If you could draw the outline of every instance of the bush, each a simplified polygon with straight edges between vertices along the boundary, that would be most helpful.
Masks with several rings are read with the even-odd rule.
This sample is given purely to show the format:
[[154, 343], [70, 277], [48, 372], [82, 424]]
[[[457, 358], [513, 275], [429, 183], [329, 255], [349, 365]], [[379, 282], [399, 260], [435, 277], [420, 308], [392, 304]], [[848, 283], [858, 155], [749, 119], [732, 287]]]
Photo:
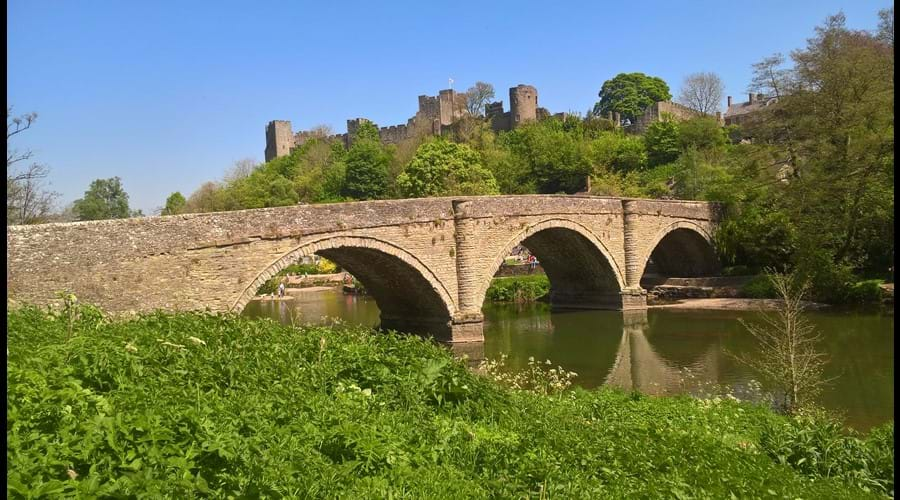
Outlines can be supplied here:
[[764, 426], [760, 438], [760, 449], [778, 463], [788, 465], [805, 475], [813, 477], [839, 477], [844, 481], [856, 485], [865, 490], [893, 496], [894, 485], [893, 446], [893, 423], [886, 424], [872, 431], [867, 439], [860, 439], [852, 432], [848, 432], [835, 420], [819, 412], [813, 411], [793, 417], [784, 421], [771, 421]]
[[747, 298], [760, 299], [776, 298], [777, 295], [770, 278], [767, 275], [764, 274], [755, 276], [740, 289], [740, 296]]
[[877, 279], [860, 281], [854, 284], [849, 288], [848, 292], [847, 301], [851, 303], [860, 304], [880, 303], [882, 299], [882, 290], [880, 286], [884, 280]]
[[536, 301], [548, 294], [550, 290], [550, 286], [549, 279], [544, 275], [531, 275], [527, 276], [522, 276], [499, 278], [492, 280], [491, 284], [486, 293], [486, 299], [493, 302], [514, 302], [519, 303]]

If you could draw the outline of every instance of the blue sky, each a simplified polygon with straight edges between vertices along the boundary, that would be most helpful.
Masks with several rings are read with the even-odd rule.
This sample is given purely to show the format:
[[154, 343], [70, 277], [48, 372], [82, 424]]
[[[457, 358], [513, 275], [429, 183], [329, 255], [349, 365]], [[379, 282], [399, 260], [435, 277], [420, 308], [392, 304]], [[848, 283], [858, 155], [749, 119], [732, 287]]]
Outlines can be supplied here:
[[204, 181], [220, 179], [227, 168], [241, 158], [263, 159], [265, 123], [274, 119], [291, 119], [295, 131], [324, 123], [344, 133], [346, 118], [364, 116], [383, 126], [403, 123], [416, 112], [418, 94], [434, 95], [453, 78], [455, 89], [464, 90], [478, 80], [491, 82], [508, 109], [508, 88], [522, 82], [538, 87], [540, 104], [552, 111], [585, 111], [595, 102], [601, 83], [621, 72], [639, 71], [666, 79], [675, 95], [684, 76], [697, 71], [715, 71], [725, 81], [727, 94], [743, 100], [753, 63], [770, 54], [800, 48], [826, 16], [843, 10], [851, 28], [875, 29], [878, 10], [891, 5], [888, 1], [848, 0], [733, 2], [716, 1], [598, 2], [541, 3], [537, 2], [235, 2], [150, 2], [9, 0], [8, 15], [7, 99], [17, 113], [36, 111], [40, 118], [31, 130], [16, 137], [14, 147], [34, 149], [37, 160], [50, 165], [52, 188], [62, 194], [61, 205], [80, 197], [93, 179], [120, 176], [133, 206], [148, 214], [176, 189], [187, 196]]

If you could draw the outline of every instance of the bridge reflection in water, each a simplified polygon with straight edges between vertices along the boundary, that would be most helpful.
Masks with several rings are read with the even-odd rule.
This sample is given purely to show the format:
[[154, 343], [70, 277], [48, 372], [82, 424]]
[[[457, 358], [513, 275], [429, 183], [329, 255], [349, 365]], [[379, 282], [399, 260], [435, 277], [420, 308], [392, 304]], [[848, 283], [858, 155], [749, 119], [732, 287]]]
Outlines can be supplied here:
[[[547, 304], [538, 303], [522, 305], [488, 305], [485, 309], [485, 342], [448, 344], [457, 356], [467, 355], [473, 367], [486, 357], [497, 358], [502, 354], [508, 355], [507, 363], [514, 368], [524, 368], [529, 357], [552, 362], [578, 374], [575, 382], [586, 387], [607, 385], [654, 395], [699, 392], [713, 384], [741, 382], [733, 377], [741, 369], [724, 356], [722, 341], [728, 329], [724, 322], [733, 323], [733, 318], [709, 318], [698, 328], [696, 318], [677, 313], [655, 310], [611, 311], [557, 310], [553, 312]], [[330, 324], [336, 320], [374, 327], [379, 325], [379, 310], [371, 298], [343, 294], [338, 290], [315, 292], [298, 292], [290, 302], [252, 302], [245, 311], [245, 315], [270, 317], [286, 324]]]

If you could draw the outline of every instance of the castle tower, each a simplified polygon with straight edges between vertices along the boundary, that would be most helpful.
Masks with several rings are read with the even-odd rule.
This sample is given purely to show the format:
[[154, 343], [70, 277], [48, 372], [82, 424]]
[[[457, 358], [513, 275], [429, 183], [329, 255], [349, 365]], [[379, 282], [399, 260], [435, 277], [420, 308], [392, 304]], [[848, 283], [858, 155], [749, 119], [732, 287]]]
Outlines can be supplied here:
[[456, 108], [457, 94], [451, 89], [439, 90], [439, 96], [440, 122], [441, 126], [447, 126], [452, 125], [454, 121], [458, 118]]
[[279, 157], [285, 156], [289, 154], [291, 149], [294, 145], [294, 139], [292, 131], [291, 122], [282, 120], [275, 120], [268, 123], [266, 127], [266, 137], [265, 160], [267, 162]]
[[538, 97], [536, 87], [521, 84], [509, 89], [510, 99], [510, 128], [515, 128], [528, 121], [534, 121], [537, 119]]

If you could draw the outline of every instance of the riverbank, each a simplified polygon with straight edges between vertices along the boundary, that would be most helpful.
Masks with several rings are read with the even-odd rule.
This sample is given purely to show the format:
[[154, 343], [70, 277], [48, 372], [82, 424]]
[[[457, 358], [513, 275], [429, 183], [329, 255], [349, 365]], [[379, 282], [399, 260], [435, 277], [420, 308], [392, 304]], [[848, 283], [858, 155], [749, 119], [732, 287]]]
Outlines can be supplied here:
[[[740, 298], [701, 298], [697, 299], [683, 299], [669, 303], [660, 303], [648, 305], [649, 308], [686, 309], [709, 310], [733, 310], [737, 311], [758, 310], [778, 310], [783, 303], [782, 299], [762, 299]], [[830, 305], [812, 302], [804, 302], [805, 307], [809, 310], [819, 310], [831, 308]]]
[[[54, 317], [36, 308], [8, 311], [7, 496], [236, 496], [478, 498], [549, 497], [553, 498], [702, 497], [878, 498], [878, 491], [893, 491], [893, 426], [879, 428], [864, 439], [843, 435], [840, 428], [813, 417], [785, 418], [759, 406], [728, 400], [698, 400], [685, 397], [651, 397], [609, 389], [552, 391], [547, 395], [509, 388], [494, 379], [473, 374], [443, 348], [424, 339], [373, 332], [364, 328], [291, 327], [273, 322], [199, 313], [153, 314], [126, 321], [106, 321], [94, 309], [82, 309], [71, 316]], [[549, 367], [527, 377], [544, 381]]]

